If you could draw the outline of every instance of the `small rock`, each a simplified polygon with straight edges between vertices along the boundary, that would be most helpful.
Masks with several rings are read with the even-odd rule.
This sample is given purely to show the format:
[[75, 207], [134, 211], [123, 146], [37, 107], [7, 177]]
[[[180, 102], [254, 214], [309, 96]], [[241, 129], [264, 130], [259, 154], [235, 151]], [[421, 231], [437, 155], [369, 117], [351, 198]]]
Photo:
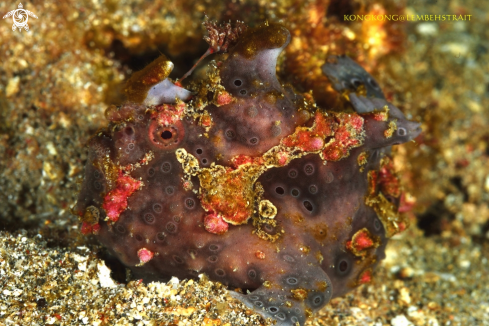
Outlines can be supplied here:
[[9, 97], [13, 96], [14, 95], [19, 92], [20, 88], [19, 86], [20, 80], [21, 79], [17, 76], [15, 77], [10, 79], [7, 85], [6, 90], [6, 96]]
[[414, 326], [414, 324], [409, 321], [404, 315], [399, 315], [397, 316], [391, 320], [391, 325], [394, 326]]

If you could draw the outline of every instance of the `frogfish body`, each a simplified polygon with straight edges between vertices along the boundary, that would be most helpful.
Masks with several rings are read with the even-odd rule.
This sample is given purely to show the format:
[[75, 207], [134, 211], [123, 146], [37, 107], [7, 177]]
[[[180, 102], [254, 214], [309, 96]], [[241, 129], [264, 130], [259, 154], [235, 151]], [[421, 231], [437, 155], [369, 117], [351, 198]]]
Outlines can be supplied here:
[[107, 109], [108, 128], [96, 134], [89, 142], [89, 158], [81, 191], [74, 211], [81, 217], [83, 234], [94, 234], [103, 245], [138, 277], [146, 281], [165, 281], [174, 275], [180, 279], [195, 278], [201, 273], [232, 288], [243, 288], [243, 293], [231, 291], [232, 295], [263, 316], [277, 320], [277, 325], [303, 325], [307, 317], [328, 303], [331, 298], [343, 295], [358, 285], [371, 282], [373, 269], [385, 256], [384, 251], [388, 238], [406, 228], [407, 222], [397, 214], [401, 191], [389, 154], [391, 146], [413, 140], [420, 132], [419, 124], [407, 120], [399, 109], [387, 102], [378, 84], [363, 68], [345, 56], [331, 56], [323, 67], [323, 72], [331, 81], [335, 90], [344, 95], [344, 109], [331, 111], [316, 106], [311, 98], [296, 93], [291, 86], [283, 86], [276, 77], [276, 59], [291, 39], [288, 30], [279, 25], [267, 25], [247, 30], [228, 52], [217, 57], [204, 80], [196, 83], [188, 90], [167, 79], [173, 65], [163, 56], [130, 79], [126, 91], [128, 101], [120, 107]]

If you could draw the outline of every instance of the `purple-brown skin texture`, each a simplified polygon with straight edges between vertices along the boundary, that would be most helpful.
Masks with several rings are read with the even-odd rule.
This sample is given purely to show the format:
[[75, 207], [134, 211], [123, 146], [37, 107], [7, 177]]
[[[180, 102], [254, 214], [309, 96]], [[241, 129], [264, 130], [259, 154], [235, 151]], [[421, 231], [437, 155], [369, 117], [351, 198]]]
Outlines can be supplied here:
[[[195, 278], [201, 273], [232, 288], [241, 288], [245, 294], [231, 291], [232, 295], [265, 317], [277, 319], [277, 325], [303, 325], [307, 317], [325, 305], [331, 298], [343, 295], [358, 285], [371, 281], [373, 269], [384, 256], [387, 237], [405, 228], [405, 222], [398, 218], [393, 225], [381, 211], [397, 212], [399, 197], [397, 179], [390, 176], [387, 163], [391, 145], [410, 141], [420, 133], [419, 124], [406, 120], [402, 112], [384, 99], [381, 91], [376, 89], [377, 99], [365, 92], [349, 89], [351, 84], [357, 86], [368, 74], [351, 60], [341, 59], [325, 65], [324, 72], [336, 85], [338, 91], [349, 91], [353, 100], [346, 105], [351, 110], [342, 115], [304, 104], [306, 99], [278, 83], [275, 72], [277, 57], [290, 40], [289, 32], [281, 26], [263, 26], [246, 32], [228, 54], [217, 59], [220, 87], [186, 100], [152, 106], [129, 102], [107, 114], [111, 125], [91, 139], [83, 186], [74, 210], [83, 220], [82, 232], [94, 234], [104, 246], [137, 276], [147, 282], [168, 280], [172, 275], [181, 279]], [[260, 204], [268, 201], [276, 210], [275, 214], [261, 213]], [[217, 167], [223, 167], [227, 177], [212, 185], [212, 177], [218, 177]], [[301, 130], [308, 134], [292, 145], [287, 140]], [[317, 121], [325, 121], [327, 132], [320, 133]], [[344, 71], [364, 74], [351, 82], [352, 74]], [[245, 171], [232, 179], [233, 171]], [[310, 138], [316, 137], [312, 149]]]

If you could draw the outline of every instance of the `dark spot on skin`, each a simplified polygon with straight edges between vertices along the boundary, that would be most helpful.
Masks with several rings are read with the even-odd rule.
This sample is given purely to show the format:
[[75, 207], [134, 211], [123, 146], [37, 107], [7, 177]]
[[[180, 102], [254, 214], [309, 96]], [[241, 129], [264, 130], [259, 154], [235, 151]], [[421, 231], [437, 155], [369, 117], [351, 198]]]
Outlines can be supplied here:
[[285, 261], [290, 262], [295, 262], [295, 260], [292, 256], [288, 255], [284, 255], [283, 258]]
[[125, 234], [126, 232], [126, 230], [124, 226], [120, 224], [117, 224], [115, 228], [117, 232], [121, 234]]
[[187, 198], [185, 201], [185, 207], [190, 210], [195, 208], [195, 203], [194, 199], [190, 198]]
[[291, 178], [296, 178], [298, 174], [298, 173], [296, 169], [291, 169], [290, 171], [289, 169], [288, 176]]
[[158, 203], [157, 203], [153, 205], [153, 211], [158, 214], [162, 212], [162, 205]]
[[228, 130], [227, 129], [225, 133], [226, 139], [227, 137], [230, 141], [231, 140], [235, 139], [236, 135], [236, 134], [233, 130], [229, 129]]
[[316, 194], [318, 190], [317, 186], [313, 185], [309, 186], [309, 192], [312, 194]]
[[140, 235], [138, 234], [134, 236], [135, 239], [140, 242], [141, 241], [143, 241], [143, 237]]
[[338, 275], [343, 276], [348, 275], [352, 267], [350, 261], [349, 263], [347, 259], [340, 259], [337, 264], [336, 268], [337, 272]]
[[217, 262], [218, 261], [218, 257], [215, 255], [213, 255], [207, 258], [207, 260], [208, 262], [213, 263]]
[[303, 202], [303, 206], [310, 212], [314, 211], [313, 210], [313, 206], [311, 202], [306, 200], [306, 201]]
[[268, 306], [268, 311], [273, 314], [277, 313], [279, 310], [277, 307], [273, 306], [269, 307]]
[[242, 95], [246, 95], [247, 91], [243, 89], [242, 91], [241, 89], [239, 93]]
[[304, 166], [304, 171], [306, 175], [312, 175], [314, 173], [315, 169], [313, 165], [309, 163]]
[[324, 299], [322, 295], [318, 295], [314, 297], [313, 298], [311, 302], [314, 307], [318, 307], [323, 303], [323, 299]]
[[126, 135], [130, 136], [134, 134], [134, 129], [131, 127], [129, 126], [125, 128], [124, 131]]
[[196, 151], [197, 154], [200, 155], [204, 152], [203, 151], [201, 148], [198, 148]]
[[216, 268], [215, 273], [218, 277], [224, 277], [226, 274], [224, 270], [222, 269], [217, 269]]
[[150, 213], [146, 213], [145, 215], [144, 213], [144, 220], [147, 224], [151, 224], [154, 223], [155, 219], [154, 215]]
[[275, 190], [276, 193], [280, 195], [282, 195], [286, 192], [285, 191], [282, 187], [276, 187]]
[[149, 177], [153, 177], [155, 175], [155, 171], [154, 168], [149, 168], [148, 171], [148, 175]]
[[183, 259], [176, 255], [172, 255], [174, 256], [172, 257], [174, 261], [178, 264], [182, 264], [184, 262]]
[[158, 241], [164, 241], [166, 237], [164, 233], [162, 232], [158, 232], [160, 233], [157, 233], [156, 237]]
[[297, 278], [291, 277], [290, 277], [286, 279], [286, 283], [290, 285], [294, 285], [298, 284], [298, 282]]
[[218, 251], [220, 248], [220, 246], [215, 244], [211, 244], [210, 246], [209, 244], [209, 250], [212, 251]]
[[161, 167], [161, 171], [164, 173], [169, 173], [171, 170], [172, 166], [170, 162], [165, 162], [163, 163], [162, 163]]
[[252, 269], [248, 271], [248, 277], [252, 279], [255, 279], [257, 275], [256, 271]]
[[102, 184], [98, 181], [96, 181], [93, 183], [94, 185], [95, 190], [101, 190], [102, 188]]
[[170, 186], [169, 185], [166, 189], [166, 193], [171, 196], [172, 195], [174, 194], [174, 187]]
[[169, 233], [173, 234], [177, 232], [177, 228], [178, 228], [176, 224], [172, 222], [168, 222], [166, 225], [166, 229]]
[[235, 81], [234, 79], [234, 85], [238, 87], [240, 87], [242, 85], [242, 81], [240, 79], [236, 79]]
[[257, 137], [253, 137], [249, 139], [249, 144], [254, 146], [254, 145], [258, 144], [259, 141]]
[[275, 230], [274, 229], [270, 224], [265, 224], [263, 227], [266, 232], [271, 233]]
[[294, 188], [294, 189], [291, 190], [291, 195], [294, 197], [298, 197], [300, 194], [299, 190]]

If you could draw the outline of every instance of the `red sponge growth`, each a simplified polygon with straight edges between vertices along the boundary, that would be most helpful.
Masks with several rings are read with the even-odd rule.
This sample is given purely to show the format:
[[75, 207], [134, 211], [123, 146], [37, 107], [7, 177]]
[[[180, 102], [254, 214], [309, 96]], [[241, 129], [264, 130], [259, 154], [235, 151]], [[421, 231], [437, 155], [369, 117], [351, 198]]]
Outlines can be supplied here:
[[205, 229], [209, 232], [215, 234], [222, 234], [228, 231], [229, 225], [221, 217], [214, 213], [212, 213], [205, 216], [204, 221]]
[[118, 177], [116, 181], [116, 187], [112, 190], [105, 196], [104, 201], [102, 207], [106, 212], [107, 216], [111, 221], [115, 222], [118, 220], [121, 213], [126, 210], [128, 204], [127, 200], [134, 192], [140, 188], [141, 182], [136, 180], [129, 176], [124, 176], [121, 170]]
[[366, 250], [377, 247], [379, 244], [379, 240], [373, 237], [368, 229], [364, 228], [354, 234], [351, 240], [347, 241], [346, 248], [357, 256], [362, 256], [362, 257], [366, 255]]
[[142, 248], [138, 250], [138, 253], [137, 253], [140, 260], [140, 263], [141, 265], [150, 261], [154, 257], [154, 253], [149, 250], [145, 248]]

